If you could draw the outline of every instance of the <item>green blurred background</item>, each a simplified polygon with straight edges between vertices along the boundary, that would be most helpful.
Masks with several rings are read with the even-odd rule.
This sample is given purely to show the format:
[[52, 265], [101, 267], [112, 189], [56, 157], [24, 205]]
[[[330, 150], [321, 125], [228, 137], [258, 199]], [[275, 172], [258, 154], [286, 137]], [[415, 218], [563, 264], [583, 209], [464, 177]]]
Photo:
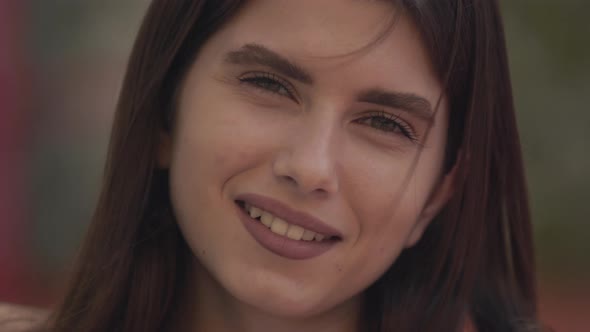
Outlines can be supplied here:
[[[21, 222], [26, 226], [24, 252], [29, 290], [7, 296], [0, 293], [0, 299], [39, 305], [49, 305], [64, 284], [64, 277], [87, 226], [97, 195], [114, 107], [132, 42], [149, 1], [82, 1], [66, 0], [54, 1], [19, 1], [12, 7], [16, 33], [20, 36], [19, 77], [26, 77], [19, 83], [27, 93], [22, 94], [20, 104], [25, 115], [19, 117], [25, 134], [21, 140], [26, 153], [22, 157], [24, 167], [22, 184], [25, 209]], [[534, 221], [541, 294], [541, 311], [544, 320], [558, 331], [586, 331], [584, 308], [590, 309], [590, 198], [590, 185], [590, 1], [510, 1], [502, 1], [517, 112], [526, 163]]]

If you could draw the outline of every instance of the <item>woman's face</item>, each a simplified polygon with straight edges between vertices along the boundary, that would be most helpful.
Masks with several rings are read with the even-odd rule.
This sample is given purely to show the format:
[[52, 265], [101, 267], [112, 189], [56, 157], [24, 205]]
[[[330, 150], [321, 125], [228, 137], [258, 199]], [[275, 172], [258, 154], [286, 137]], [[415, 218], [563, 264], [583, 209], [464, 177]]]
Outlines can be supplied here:
[[172, 203], [182, 232], [199, 265], [222, 290], [217, 294], [280, 316], [303, 317], [358, 303], [359, 294], [391, 266], [402, 250], [416, 243], [428, 223], [448, 199], [450, 178], [441, 172], [446, 138], [447, 114], [444, 101], [435, 113], [441, 89], [416, 27], [402, 13], [389, 34], [383, 34], [395, 15], [395, 8], [386, 2], [360, 1], [286, 1], [252, 1], [205, 44], [183, 82], [169, 160], [163, 160], [170, 167]]

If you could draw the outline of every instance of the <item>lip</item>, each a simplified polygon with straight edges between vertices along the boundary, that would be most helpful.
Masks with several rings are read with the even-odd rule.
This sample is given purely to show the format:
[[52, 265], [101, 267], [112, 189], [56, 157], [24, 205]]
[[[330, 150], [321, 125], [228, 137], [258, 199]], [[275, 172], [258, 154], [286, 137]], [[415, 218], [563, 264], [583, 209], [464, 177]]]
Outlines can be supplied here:
[[244, 202], [257, 207], [272, 214], [274, 216], [285, 220], [287, 223], [297, 225], [309, 230], [322, 234], [329, 238], [342, 238], [342, 234], [336, 229], [328, 225], [319, 219], [305, 212], [297, 211], [278, 201], [271, 198], [255, 194], [250, 193], [237, 196], [235, 200]]
[[[246, 202], [261, 208], [282, 219], [290, 223], [330, 236], [337, 237], [336, 238], [320, 241], [309, 241], [293, 240], [283, 236], [274, 233], [259, 221], [251, 218], [243, 208], [237, 204], [235, 204], [236, 209], [239, 216], [246, 229], [255, 240], [264, 248], [280, 256], [291, 259], [300, 260], [314, 258], [324, 253], [329, 250], [337, 243], [341, 237], [339, 232], [326, 225], [318, 224], [322, 222], [312, 217], [300, 212], [294, 211], [279, 203], [279, 205], [272, 205], [276, 201], [261, 196], [248, 194], [240, 196], [237, 200]], [[316, 226], [315, 228], [303, 226], [306, 225]], [[276, 209], [269, 209], [269, 202], [271, 202], [271, 207]], [[294, 216], [299, 219], [287, 219]], [[300, 218], [303, 214], [307, 219]], [[323, 233], [320, 230], [328, 231]], [[277, 210], [276, 206], [281, 206]], [[279, 213], [283, 212], [282, 217]]]

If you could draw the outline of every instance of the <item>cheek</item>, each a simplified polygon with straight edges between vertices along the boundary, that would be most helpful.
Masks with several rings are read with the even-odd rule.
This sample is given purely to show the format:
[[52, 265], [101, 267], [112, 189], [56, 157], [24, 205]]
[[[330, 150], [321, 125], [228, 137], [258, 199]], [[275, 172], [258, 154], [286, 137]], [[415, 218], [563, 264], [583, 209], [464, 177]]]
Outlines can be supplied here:
[[252, 149], [248, 149], [251, 140], [235, 139], [244, 136], [234, 134], [241, 128], [230, 119], [219, 117], [215, 118], [214, 114], [205, 112], [192, 114], [185, 114], [178, 126], [175, 139], [170, 174], [171, 186], [170, 190], [172, 203], [178, 224], [186, 241], [198, 261], [215, 270], [219, 268], [219, 263], [233, 254], [232, 249], [227, 243], [240, 243], [241, 235], [238, 228], [231, 225], [232, 220], [227, 218], [233, 204], [228, 197], [226, 182], [254, 162]]
[[[190, 104], [181, 112], [184, 116], [180, 118], [175, 139], [174, 159], [180, 171], [184, 170], [191, 177], [199, 177], [211, 180], [219, 180], [224, 176], [231, 176], [231, 169], [243, 167], [253, 160], [253, 155], [260, 151], [264, 150], [264, 139], [262, 132], [251, 119], [244, 115], [243, 107], [229, 103], [224, 104], [207, 102], [206, 97], [202, 97], [202, 102]], [[194, 101], [198, 100], [198, 96], [194, 96]]]
[[355, 238], [351, 239], [348, 255], [336, 264], [343, 267], [349, 277], [345, 278], [347, 285], [350, 289], [364, 289], [385, 273], [396, 260], [404, 249], [410, 234], [418, 218], [426, 196], [420, 189], [413, 185], [411, 175], [407, 171], [411, 163], [397, 160], [394, 164], [390, 160], [385, 164], [390, 166], [381, 168], [372, 167], [372, 172], [356, 173], [354, 184], [350, 182], [346, 191], [350, 194], [346, 197], [351, 211], [348, 215], [355, 220], [354, 224], [357, 229]]
[[[220, 98], [214, 89], [207, 90], [203, 87], [193, 89], [202, 93], [190, 94], [181, 106], [174, 139], [171, 169], [171, 196], [180, 226], [188, 229], [183, 233], [193, 235], [213, 231], [228, 236], [237, 236], [233, 234], [228, 234], [230, 227], [225, 230], [205, 222], [207, 220], [217, 220], [220, 216], [214, 215], [216, 211], [227, 211], [230, 203], [227, 183], [232, 183], [231, 179], [250, 169], [254, 168], [265, 161], [271, 148], [268, 131], [262, 130], [260, 125], [243, 104], [233, 102], [227, 98]], [[192, 242], [202, 244], [196, 240]]]
[[376, 254], [384, 260], [372, 260], [374, 264], [382, 264], [389, 265], [405, 246], [407, 240], [418, 221], [435, 184], [438, 172], [438, 152], [423, 150], [417, 162], [413, 163], [417, 152], [407, 154], [366, 156], [362, 158], [356, 158], [354, 164], [351, 160], [349, 165], [354, 165], [348, 172], [348, 181], [345, 188], [347, 204], [351, 209], [350, 215], [356, 220], [357, 234], [356, 244], [360, 249], [361, 255], [372, 255]]
[[359, 219], [358, 223], [362, 232], [377, 232], [398, 227], [411, 222], [418, 211], [418, 203], [408, 204], [408, 197], [417, 198], [418, 193], [413, 181], [414, 176], [411, 170], [411, 157], [409, 152], [407, 155], [389, 156], [368, 156], [356, 159], [356, 166], [350, 169], [347, 178], [351, 180], [347, 183], [348, 201], [353, 210], [355, 217]]

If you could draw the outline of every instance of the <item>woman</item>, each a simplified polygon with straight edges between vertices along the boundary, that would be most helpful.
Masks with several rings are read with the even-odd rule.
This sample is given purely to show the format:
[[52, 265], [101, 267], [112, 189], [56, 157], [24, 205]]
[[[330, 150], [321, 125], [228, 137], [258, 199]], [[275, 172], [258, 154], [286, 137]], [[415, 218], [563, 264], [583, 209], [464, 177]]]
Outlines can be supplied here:
[[531, 230], [521, 157], [515, 121], [503, 33], [497, 1], [456, 0], [402, 1], [155, 1], [150, 6], [133, 51], [116, 113], [101, 197], [66, 296], [48, 323], [50, 331], [462, 331], [470, 326], [478, 331], [530, 331], [535, 329], [535, 285]]

